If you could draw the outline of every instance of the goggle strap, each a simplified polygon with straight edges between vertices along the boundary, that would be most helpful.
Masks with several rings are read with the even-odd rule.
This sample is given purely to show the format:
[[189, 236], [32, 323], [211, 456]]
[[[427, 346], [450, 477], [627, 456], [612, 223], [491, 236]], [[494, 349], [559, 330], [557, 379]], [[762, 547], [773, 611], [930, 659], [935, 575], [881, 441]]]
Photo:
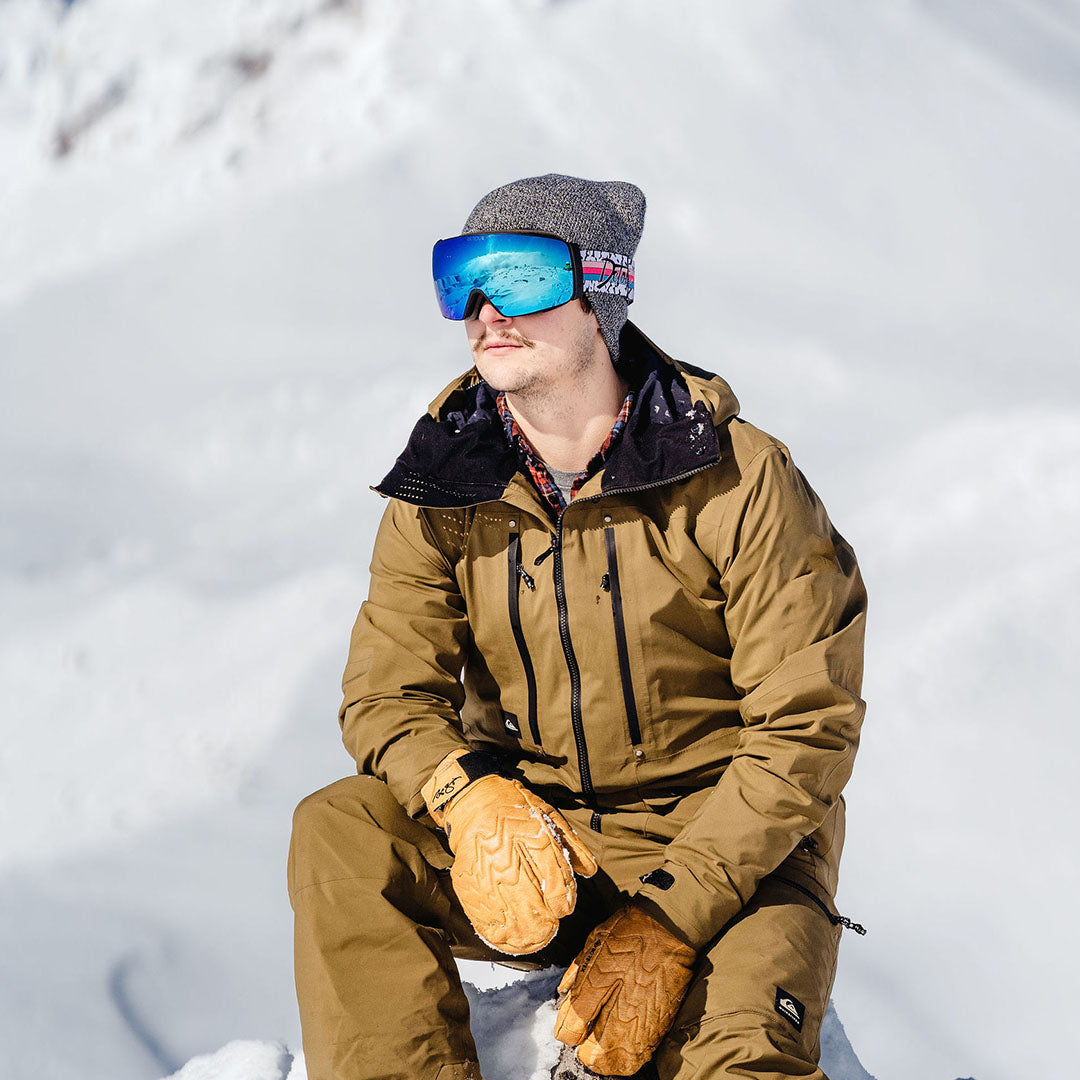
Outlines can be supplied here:
[[633, 300], [635, 276], [633, 259], [627, 255], [597, 250], [581, 249], [581, 253], [583, 287], [585, 291], [613, 294], [625, 297], [629, 303]]

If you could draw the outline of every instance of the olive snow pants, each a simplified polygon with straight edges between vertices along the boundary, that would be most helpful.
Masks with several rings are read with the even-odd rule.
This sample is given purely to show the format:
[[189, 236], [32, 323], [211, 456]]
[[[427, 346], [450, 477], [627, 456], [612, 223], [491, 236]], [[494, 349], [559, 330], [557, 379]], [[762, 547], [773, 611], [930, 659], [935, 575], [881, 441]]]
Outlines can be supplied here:
[[[469, 1010], [453, 957], [495, 961], [519, 967], [565, 966], [573, 959], [591, 928], [625, 903], [641, 876], [661, 864], [665, 839], [653, 835], [653, 813], [605, 814], [601, 834], [589, 829], [587, 812], [563, 811], [595, 855], [601, 869], [591, 880], [579, 879], [578, 905], [543, 952], [517, 961], [481, 943], [451, 888], [449, 868], [453, 861], [441, 834], [410, 818], [380, 780], [353, 775], [307, 797], [296, 810], [289, 862], [289, 892], [295, 915], [295, 972], [308, 1080], [480, 1080], [477, 1052], [469, 1028]], [[704, 1080], [715, 1077], [828, 1079], [818, 1066], [819, 1034], [835, 971], [840, 932], [821, 905], [830, 908], [841, 837], [833, 845], [832, 859], [798, 852], [764, 881], [746, 906], [700, 954], [697, 971], [672, 1028], [652, 1059], [660, 1080]]]

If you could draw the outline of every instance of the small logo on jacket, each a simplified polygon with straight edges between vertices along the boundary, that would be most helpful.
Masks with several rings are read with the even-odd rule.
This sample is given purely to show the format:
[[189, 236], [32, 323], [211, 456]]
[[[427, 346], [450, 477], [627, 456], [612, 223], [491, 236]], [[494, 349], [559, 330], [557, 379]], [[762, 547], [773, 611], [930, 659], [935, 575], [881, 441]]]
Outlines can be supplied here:
[[662, 868], [658, 868], [642, 876], [638, 879], [645, 885], [652, 885], [663, 891], [667, 890], [673, 885], [675, 880], [672, 874]]
[[505, 729], [512, 734], [519, 737], [521, 733], [517, 717], [515, 714], [503, 711], [502, 716]]
[[781, 987], [777, 987], [776, 991], [775, 1006], [777, 1012], [788, 1020], [798, 1031], [802, 1030], [805, 1014], [805, 1007], [802, 1002]]

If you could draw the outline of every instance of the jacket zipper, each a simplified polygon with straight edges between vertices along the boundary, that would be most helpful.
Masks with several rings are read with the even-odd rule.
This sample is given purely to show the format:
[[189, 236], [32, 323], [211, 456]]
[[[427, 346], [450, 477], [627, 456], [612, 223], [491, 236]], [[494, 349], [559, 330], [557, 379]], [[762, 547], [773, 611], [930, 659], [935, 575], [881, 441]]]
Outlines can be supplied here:
[[570, 636], [562, 553], [561, 538], [564, 511], [558, 518], [557, 529], [550, 551], [553, 556], [553, 574], [560, 636], [571, 684], [571, 721], [575, 739], [583, 795], [593, 808], [589, 826], [595, 831], [600, 832], [600, 815], [596, 806], [595, 793], [592, 782], [581, 709], [581, 685], [580, 672]]
[[652, 482], [604, 491], [597, 494], [575, 498], [572, 503], [567, 506], [587, 502], [597, 501], [601, 499], [648, 490], [685, 480], [718, 464], [720, 459], [718, 459], [673, 477], [666, 478]]
[[607, 527], [604, 532], [608, 566], [607, 581], [611, 599], [621, 682], [631, 742], [634, 747], [640, 745], [642, 740], [632, 680], [619, 579], [614, 527]]
[[519, 588], [522, 580], [530, 590], [535, 590], [535, 583], [522, 564], [520, 533], [510, 532], [508, 551], [508, 602], [510, 623], [524, 671], [527, 690], [529, 729], [536, 747], [542, 749], [538, 725], [537, 708], [537, 687], [535, 673], [522, 628], [519, 607]]
[[554, 579], [560, 636], [571, 682], [571, 719], [577, 752], [583, 795], [592, 807], [590, 826], [595, 832], [601, 832], [601, 816], [597, 807], [592, 781], [581, 711], [581, 686], [580, 673], [570, 636], [562, 558], [561, 537], [565, 513], [572, 505], [654, 488], [681, 481], [716, 465], [717, 460], [673, 477], [601, 493], [572, 500], [559, 515], [551, 546], [534, 561], [534, 565], [539, 565], [550, 555], [554, 555]]
[[841, 926], [848, 929], [861, 936], [865, 936], [867, 932], [866, 928], [848, 917], [835, 913], [815, 894], [807, 888], [787, 878], [778, 876], [774, 879], [803, 894], [822, 910], [832, 924]]

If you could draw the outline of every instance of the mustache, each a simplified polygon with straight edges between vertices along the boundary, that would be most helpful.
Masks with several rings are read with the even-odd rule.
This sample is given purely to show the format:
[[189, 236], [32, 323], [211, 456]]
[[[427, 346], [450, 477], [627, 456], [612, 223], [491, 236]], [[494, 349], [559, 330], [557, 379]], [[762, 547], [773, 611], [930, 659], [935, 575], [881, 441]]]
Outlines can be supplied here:
[[493, 333], [486, 330], [483, 335], [472, 342], [472, 348], [475, 353], [494, 344], [511, 344], [526, 348], [535, 348], [535, 342], [515, 331], [508, 333]]

